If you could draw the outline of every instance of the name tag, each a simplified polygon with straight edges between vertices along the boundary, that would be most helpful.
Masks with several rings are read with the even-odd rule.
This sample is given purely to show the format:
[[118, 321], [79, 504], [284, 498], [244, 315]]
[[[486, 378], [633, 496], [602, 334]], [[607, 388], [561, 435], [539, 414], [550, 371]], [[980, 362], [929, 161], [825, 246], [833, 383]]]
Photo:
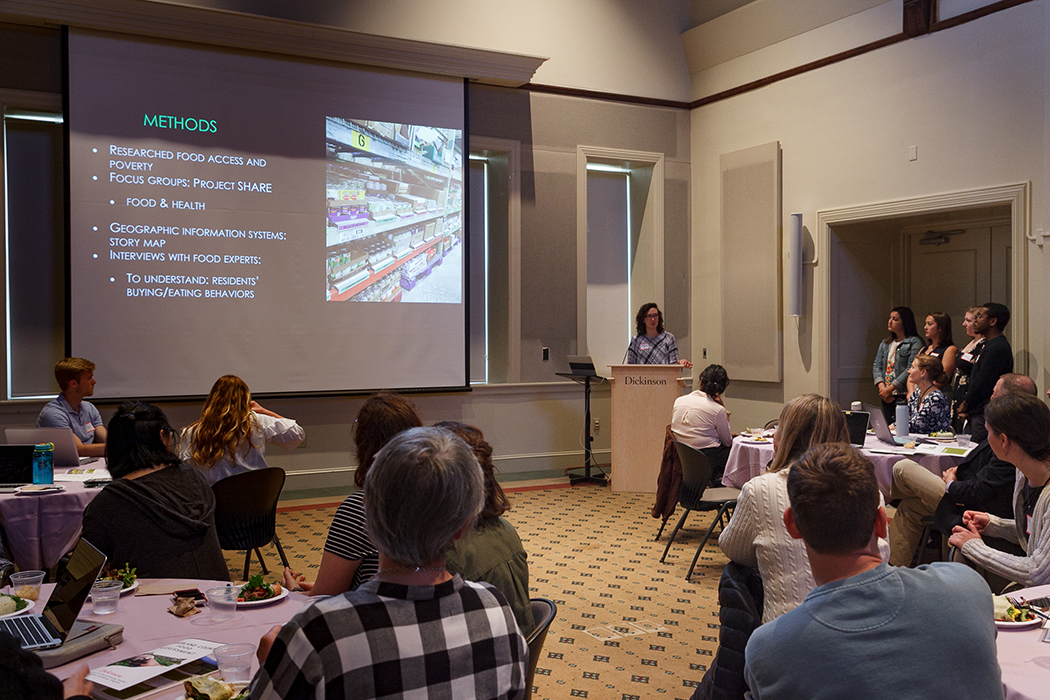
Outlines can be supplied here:
[[652, 346], [647, 343], [643, 343], [639, 346], [641, 350], [646, 351], [650, 349], [651, 347]]
[[88, 434], [92, 434], [95, 430], [95, 426], [90, 422], [85, 422], [84, 427], [85, 432]]

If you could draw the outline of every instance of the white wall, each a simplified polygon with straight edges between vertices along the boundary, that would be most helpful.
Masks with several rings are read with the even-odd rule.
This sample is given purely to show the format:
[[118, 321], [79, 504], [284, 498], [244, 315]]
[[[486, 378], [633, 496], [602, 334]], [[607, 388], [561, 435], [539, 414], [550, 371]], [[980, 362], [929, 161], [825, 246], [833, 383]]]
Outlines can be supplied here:
[[[693, 111], [692, 120], [693, 343], [708, 347], [710, 361], [720, 361], [720, 337], [707, 301], [719, 299], [719, 155], [777, 139], [783, 147], [783, 212], [803, 211], [805, 227], [814, 232], [818, 210], [1029, 181], [1033, 182], [1032, 229], [1050, 229], [1045, 219], [1048, 178], [1047, 67], [1048, 23], [1046, 2], [1031, 2], [934, 35], [910, 40]], [[826, 327], [828, 319], [817, 316], [812, 303], [814, 268], [805, 268], [807, 311], [799, 326], [785, 316], [784, 360], [785, 378], [782, 384], [733, 383], [726, 398], [737, 427], [776, 416], [784, 401], [806, 391], [819, 391], [827, 372], [815, 329]], [[1050, 285], [1043, 247], [1027, 244], [1027, 295], [1032, 376], [1045, 388], [1048, 377], [1044, 366], [1048, 337], [1045, 291]], [[773, 46], [763, 56], [769, 75], [780, 65]], [[908, 148], [918, 148], [918, 160], [908, 161]]]
[[524, 3], [513, 0], [385, 0], [379, 3], [354, 0], [332, 3], [243, 0], [187, 0], [186, 4], [217, 8], [345, 28], [370, 34], [549, 57], [535, 74], [536, 83], [682, 101], [689, 100], [689, 75], [679, 35], [689, 28], [690, 0], [533, 0]]

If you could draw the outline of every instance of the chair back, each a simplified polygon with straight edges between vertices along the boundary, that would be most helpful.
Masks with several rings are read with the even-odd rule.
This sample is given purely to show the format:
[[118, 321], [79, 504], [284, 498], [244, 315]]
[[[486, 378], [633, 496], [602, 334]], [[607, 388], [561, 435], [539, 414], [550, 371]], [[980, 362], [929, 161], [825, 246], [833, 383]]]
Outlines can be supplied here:
[[530, 605], [535, 623], [535, 627], [526, 638], [529, 654], [526, 678], [526, 691], [523, 700], [530, 700], [534, 678], [540, 654], [550, 626], [556, 614], [557, 606], [553, 601], [543, 598], [530, 598]]
[[679, 503], [683, 508], [696, 509], [710, 483], [713, 472], [713, 467], [705, 454], [676, 440], [675, 446], [680, 459], [682, 470], [682, 481], [679, 493]]
[[252, 549], [266, 545], [274, 539], [276, 527], [276, 511], [277, 503], [285, 481], [285, 471], [277, 466], [234, 475], [218, 481], [212, 487], [216, 500], [215, 520], [220, 545], [223, 550]]

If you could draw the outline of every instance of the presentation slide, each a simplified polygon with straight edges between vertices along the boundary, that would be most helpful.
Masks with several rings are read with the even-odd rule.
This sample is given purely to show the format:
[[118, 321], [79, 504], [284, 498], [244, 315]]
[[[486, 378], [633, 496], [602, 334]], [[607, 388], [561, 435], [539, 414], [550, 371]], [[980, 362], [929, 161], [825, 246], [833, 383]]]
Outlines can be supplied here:
[[69, 37], [70, 304], [72, 353], [95, 361], [98, 397], [164, 397], [204, 395], [217, 377], [229, 373], [243, 377], [255, 393], [299, 393], [464, 387], [466, 383], [465, 241], [463, 216], [464, 88], [461, 80], [284, 60], [70, 30]]

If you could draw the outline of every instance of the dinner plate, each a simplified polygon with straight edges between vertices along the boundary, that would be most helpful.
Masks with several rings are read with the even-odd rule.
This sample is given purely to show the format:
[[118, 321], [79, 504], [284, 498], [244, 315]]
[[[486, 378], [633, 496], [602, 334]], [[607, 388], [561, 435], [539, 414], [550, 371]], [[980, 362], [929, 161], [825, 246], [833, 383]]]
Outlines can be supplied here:
[[259, 607], [273, 604], [282, 600], [288, 596], [289, 592], [287, 588], [282, 587], [281, 593], [271, 598], [259, 600], [240, 602], [236, 603], [238, 608], [245, 607]]
[[5, 618], [12, 617], [24, 614], [28, 612], [33, 609], [35, 605], [35, 601], [23, 598], [21, 599], [28, 604], [25, 607], [19, 610], [9, 613], [2, 615], [0, 615], [0, 619]]
[[1043, 619], [1037, 616], [1034, 620], [1022, 621], [1017, 622], [1013, 621], [1009, 621], [995, 620], [996, 627], [1002, 629], [1019, 629], [1035, 627], [1043, 623]]
[[748, 438], [741, 437], [740, 441], [746, 444], [772, 444], [772, 439], [768, 438], [761, 438], [757, 439], [748, 437]]
[[53, 485], [48, 485], [44, 488], [40, 488], [45, 485], [32, 485], [19, 487], [15, 489], [15, 493], [19, 495], [44, 495], [50, 493], [55, 493], [67, 490], [64, 485], [55, 484]]

